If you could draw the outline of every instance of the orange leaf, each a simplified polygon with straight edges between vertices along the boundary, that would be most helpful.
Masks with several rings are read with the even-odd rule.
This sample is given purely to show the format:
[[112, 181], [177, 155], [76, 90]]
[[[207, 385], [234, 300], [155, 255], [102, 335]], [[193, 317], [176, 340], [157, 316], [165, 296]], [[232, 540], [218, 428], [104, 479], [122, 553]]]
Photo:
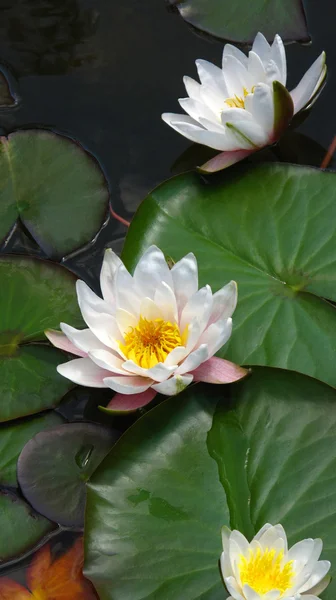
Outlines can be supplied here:
[[27, 584], [33, 595], [36, 600], [97, 600], [97, 596], [91, 583], [83, 576], [82, 571], [84, 559], [83, 539], [79, 538], [75, 543], [71, 549], [62, 556], [53, 562], [51, 557], [50, 546], [46, 546], [37, 552], [27, 572]]
[[4, 578], [0, 578], [0, 600], [33, 600], [33, 598], [29, 591], [22, 586], [16, 582], [6, 577], [2, 577]]

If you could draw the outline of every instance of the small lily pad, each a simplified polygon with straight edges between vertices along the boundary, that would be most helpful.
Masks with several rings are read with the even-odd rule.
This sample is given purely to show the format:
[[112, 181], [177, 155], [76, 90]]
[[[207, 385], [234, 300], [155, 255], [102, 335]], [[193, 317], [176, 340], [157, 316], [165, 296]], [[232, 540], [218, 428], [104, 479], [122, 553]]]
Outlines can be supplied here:
[[46, 344], [35, 343], [46, 339], [43, 332], [47, 328], [58, 328], [61, 319], [84, 326], [79, 310], [75, 290], [75, 276], [63, 267], [39, 259], [17, 256], [1, 256], [0, 261], [0, 286], [2, 291], [0, 297], [0, 421], [6, 421], [45, 410], [56, 406], [68, 390], [74, 385], [58, 374], [56, 370], [57, 365], [64, 361], [64, 354]]
[[252, 43], [256, 34], [260, 31], [271, 41], [277, 32], [286, 41], [295, 41], [306, 42], [310, 41], [302, 0], [239, 0], [235, 1], [229, 0], [174, 0], [170, 3], [176, 5], [181, 15], [185, 21], [197, 28], [220, 39], [246, 44]]
[[26, 444], [19, 458], [18, 465], [18, 479], [24, 495], [33, 507], [47, 518], [64, 526], [82, 526], [84, 522], [84, 515], [86, 495], [86, 483], [97, 467], [112, 447], [118, 436], [112, 431], [102, 426], [90, 423], [71, 423], [50, 429], [46, 432], [40, 432]]
[[64, 422], [61, 416], [54, 412], [49, 412], [35, 418], [8, 425], [2, 425], [0, 428], [0, 485], [8, 487], [18, 487], [17, 476], [17, 461], [22, 449], [31, 438], [40, 431], [62, 424]]
[[0, 528], [1, 532], [0, 541], [0, 564], [25, 554], [34, 548], [41, 539], [53, 530], [54, 526], [51, 522], [34, 512], [28, 504], [11, 492], [0, 490]]
[[7, 137], [1, 137], [0, 148], [0, 239], [5, 237], [18, 217], [48, 257], [59, 258], [75, 250], [91, 241], [103, 224], [107, 216], [109, 196], [108, 186], [103, 173], [97, 161], [77, 143], [72, 140], [49, 131], [39, 130], [16, 131]]

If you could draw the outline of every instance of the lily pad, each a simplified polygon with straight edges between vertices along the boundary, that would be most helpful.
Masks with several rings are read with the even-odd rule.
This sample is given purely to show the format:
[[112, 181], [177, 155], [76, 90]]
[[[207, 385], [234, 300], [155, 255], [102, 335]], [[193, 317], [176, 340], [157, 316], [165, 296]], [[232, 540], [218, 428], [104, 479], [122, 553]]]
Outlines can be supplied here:
[[0, 261], [0, 284], [2, 292], [0, 296], [0, 421], [5, 421], [44, 410], [55, 406], [61, 401], [62, 397], [74, 385], [58, 374], [55, 367], [64, 360], [64, 354], [46, 344], [31, 343], [46, 340], [44, 333], [45, 328], [58, 328], [61, 320], [84, 326], [78, 307], [75, 290], [75, 276], [63, 267], [39, 259], [17, 256], [1, 256]]
[[190, 173], [176, 177], [156, 188], [140, 206], [130, 227], [123, 252], [123, 259], [130, 269], [134, 268], [140, 256], [150, 244], [156, 244], [175, 261], [191, 251], [197, 256], [199, 267], [200, 285], [210, 284], [214, 292], [232, 279], [238, 282], [238, 306], [233, 317], [233, 332], [230, 342], [218, 354], [242, 365], [262, 365], [286, 368], [313, 376], [332, 385], [336, 385], [336, 371], [334, 367], [336, 347], [336, 308], [328, 300], [336, 301], [335, 273], [336, 267], [336, 241], [334, 224], [336, 220], [336, 174], [307, 167], [271, 164], [251, 167], [234, 167], [222, 177], [205, 181], [199, 175]]
[[1, 490], [0, 493], [0, 527], [1, 531], [0, 542], [0, 564], [25, 554], [34, 548], [41, 539], [53, 530], [55, 526], [48, 520], [34, 512], [26, 503], [13, 493]]
[[46, 255], [55, 258], [59, 258], [77, 249], [92, 240], [106, 219], [109, 196], [107, 183], [97, 161], [78, 144], [68, 138], [44, 130], [26, 130], [12, 133], [6, 138], [1, 138], [0, 153], [0, 173], [1, 177], [0, 194], [0, 240], [8, 233], [15, 221], [19, 217]]
[[[122, 437], [88, 483], [86, 526], [86, 574], [93, 582], [102, 600], [186, 600], [220, 600], [227, 597], [221, 578], [218, 563], [221, 550], [220, 530], [222, 525], [238, 527], [250, 538], [266, 522], [281, 522], [285, 528], [291, 545], [306, 537], [321, 537], [324, 542], [324, 558], [331, 560], [334, 575], [336, 567], [336, 524], [334, 516], [336, 497], [336, 390], [317, 381], [298, 374], [272, 369], [256, 369], [244, 382], [230, 386], [230, 403], [224, 395], [228, 391], [224, 387], [194, 386], [175, 398], [171, 398], [147, 413]], [[334, 600], [336, 587], [335, 579], [323, 596], [324, 600]]]
[[65, 526], [82, 526], [84, 521], [84, 514], [86, 495], [86, 482], [109, 451], [117, 437], [114, 432], [102, 426], [90, 423], [73, 423], [59, 426], [38, 434], [26, 444], [18, 460], [18, 479], [24, 496], [37, 511], [53, 521]]
[[291, 41], [310, 42], [302, 0], [253, 0], [241, 0], [234, 2], [230, 0], [171, 0], [171, 4], [175, 4], [184, 20], [195, 27], [218, 38], [243, 44], [251, 44], [256, 34], [260, 31], [271, 41], [277, 32], [287, 42]]
[[35, 418], [8, 425], [2, 425], [0, 428], [0, 485], [8, 487], [18, 487], [17, 476], [17, 461], [21, 451], [24, 446], [33, 436], [39, 432], [63, 423], [64, 422], [61, 416], [54, 412], [49, 412]]

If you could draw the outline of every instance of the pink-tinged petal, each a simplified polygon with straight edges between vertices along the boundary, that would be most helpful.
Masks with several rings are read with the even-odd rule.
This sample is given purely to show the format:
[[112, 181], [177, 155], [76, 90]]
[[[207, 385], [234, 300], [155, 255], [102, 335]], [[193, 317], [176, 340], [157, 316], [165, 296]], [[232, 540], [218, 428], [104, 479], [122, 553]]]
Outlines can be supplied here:
[[180, 314], [190, 297], [198, 291], [198, 267], [196, 258], [193, 253], [189, 253], [174, 265], [171, 270], [171, 274], [173, 279], [173, 283], [179, 314]]
[[73, 344], [81, 351], [86, 355], [90, 350], [97, 349], [107, 349], [107, 347], [94, 335], [90, 329], [79, 330], [71, 326], [64, 323], [60, 323], [61, 330], [65, 334], [72, 344]]
[[105, 376], [104, 382], [105, 386], [110, 388], [115, 391], [119, 393], [128, 395], [131, 394], [136, 394], [144, 392], [153, 384], [153, 380], [144, 377], [133, 375], [135, 376], [119, 376], [111, 377], [109, 372], [108, 374], [110, 376]]
[[196, 169], [202, 173], [214, 173], [227, 168], [243, 160], [252, 154], [257, 150], [254, 149], [252, 150], [244, 150], [228, 151], [220, 153], [213, 158], [208, 161], [201, 166]]
[[192, 371], [194, 381], [215, 384], [222, 384], [235, 382], [245, 377], [249, 372], [249, 371], [229, 361], [217, 357], [213, 357], [202, 363], [196, 370]]
[[123, 264], [120, 258], [110, 249], [106, 249], [100, 274], [100, 285], [102, 294], [105, 301], [113, 305], [116, 301], [115, 294], [115, 277], [117, 269]]
[[171, 377], [171, 378], [161, 383], [155, 384], [151, 387], [156, 391], [164, 395], [170, 396], [175, 395], [181, 392], [191, 383], [193, 379], [193, 375], [187, 374], [189, 375], [183, 375]]
[[194, 371], [198, 367], [208, 359], [208, 348], [206, 344], [199, 346], [195, 351], [191, 352], [176, 371], [175, 375], [182, 375], [186, 373], [190, 373]]
[[150, 403], [154, 399], [157, 394], [157, 392], [151, 388], [150, 388], [144, 392], [132, 395], [128, 395], [117, 393], [106, 407], [99, 407], [104, 412], [111, 413], [115, 412], [119, 413], [124, 412], [131, 412], [136, 410]]
[[57, 366], [57, 370], [61, 375], [79, 385], [90, 387], [102, 388], [107, 387], [104, 382], [104, 378], [111, 374], [110, 372], [100, 368], [89, 358], [79, 358]]
[[87, 353], [81, 350], [72, 343], [62, 332], [54, 330], [46, 330], [44, 333], [48, 339], [55, 347], [70, 353], [78, 356], [83, 357], [87, 356]]

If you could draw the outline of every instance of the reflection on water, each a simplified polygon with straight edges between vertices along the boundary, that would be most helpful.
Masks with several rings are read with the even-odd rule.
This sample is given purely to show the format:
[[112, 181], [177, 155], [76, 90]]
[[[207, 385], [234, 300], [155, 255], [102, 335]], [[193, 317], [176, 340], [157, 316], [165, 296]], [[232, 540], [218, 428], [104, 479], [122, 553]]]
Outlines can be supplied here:
[[51, 74], [63, 74], [86, 63], [93, 63], [95, 58], [95, 48], [88, 43], [97, 28], [97, 11], [93, 9], [83, 9], [79, 0], [22, 0], [1, 0], [0, 4], [1, 16], [1, 58], [9, 61], [11, 66], [19, 75], [36, 74], [44, 75]]

